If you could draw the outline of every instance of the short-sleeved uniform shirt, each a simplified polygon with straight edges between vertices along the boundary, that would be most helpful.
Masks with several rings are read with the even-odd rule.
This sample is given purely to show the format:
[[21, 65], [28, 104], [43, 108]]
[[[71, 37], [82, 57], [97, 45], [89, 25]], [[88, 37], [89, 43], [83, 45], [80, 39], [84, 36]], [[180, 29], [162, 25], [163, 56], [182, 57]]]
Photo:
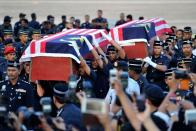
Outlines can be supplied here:
[[[147, 72], [146, 77], [150, 84], [151, 83], [155, 84], [163, 88], [165, 88], [165, 83], [164, 81], [165, 75], [163, 71], [160, 71], [155, 68], [153, 68], [153, 67], [149, 65], [147, 69]], [[157, 58], [156, 59], [153, 55], [152, 57], [152, 61], [157, 64], [160, 65], [165, 65], [168, 69], [169, 63], [170, 65], [170, 60], [165, 55], [161, 55]]]

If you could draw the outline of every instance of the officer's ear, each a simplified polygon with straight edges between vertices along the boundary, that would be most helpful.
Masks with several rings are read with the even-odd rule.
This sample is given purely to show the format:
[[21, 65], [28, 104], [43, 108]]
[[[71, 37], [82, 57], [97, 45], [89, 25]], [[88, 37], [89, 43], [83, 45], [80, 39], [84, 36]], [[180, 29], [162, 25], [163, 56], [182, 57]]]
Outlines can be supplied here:
[[56, 99], [54, 95], [53, 97], [53, 103], [55, 104], [56, 103]]
[[167, 78], [166, 76], [164, 80], [167, 85], [168, 83], [167, 82]]

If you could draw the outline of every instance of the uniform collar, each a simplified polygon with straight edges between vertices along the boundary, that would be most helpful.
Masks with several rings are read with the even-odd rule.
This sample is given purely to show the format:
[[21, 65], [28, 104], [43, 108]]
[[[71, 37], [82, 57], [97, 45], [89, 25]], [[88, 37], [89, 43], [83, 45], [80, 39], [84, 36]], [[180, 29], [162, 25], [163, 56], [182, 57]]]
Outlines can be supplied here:
[[153, 55], [154, 60], [155, 59], [158, 59], [162, 57], [162, 54], [159, 55], [161, 56], [156, 57]]
[[21, 82], [19, 78], [18, 79], [15, 85], [13, 85], [11, 84], [10, 80], [8, 80], [8, 84], [9, 84], [13, 86], [22, 84], [21, 83]]
[[63, 106], [59, 109], [58, 109], [57, 113], [57, 117], [60, 116], [60, 115], [63, 111], [64, 110], [64, 106]]
[[[196, 57], [192, 54], [190, 58], [194, 58]], [[186, 58], [183, 54], [182, 57], [182, 58]]]

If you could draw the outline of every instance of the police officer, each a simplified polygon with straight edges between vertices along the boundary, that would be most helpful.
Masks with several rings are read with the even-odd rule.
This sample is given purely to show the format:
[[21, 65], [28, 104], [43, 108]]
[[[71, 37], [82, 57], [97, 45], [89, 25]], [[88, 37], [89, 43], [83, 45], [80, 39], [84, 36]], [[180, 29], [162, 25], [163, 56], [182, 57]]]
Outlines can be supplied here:
[[74, 127], [82, 131], [85, 131], [85, 129], [83, 125], [82, 118], [82, 114], [79, 108], [75, 105], [71, 103], [69, 103], [69, 92], [68, 85], [64, 83], [58, 83], [54, 85], [53, 92], [53, 101], [58, 110], [57, 115], [57, 117], [61, 117], [63, 119], [66, 126], [67, 127], [69, 126]]
[[169, 90], [174, 87], [171, 85], [174, 83], [172, 83], [174, 80], [174, 75], [173, 74], [176, 69], [175, 68], [171, 68], [166, 71], [165, 72], [165, 77], [166, 89]]
[[143, 61], [138, 59], [130, 59], [129, 62], [129, 70], [128, 72], [130, 77], [135, 80], [138, 84], [140, 88], [140, 92], [141, 94], [144, 93], [145, 89], [149, 83], [148, 82], [146, 78], [141, 74], [142, 72]]
[[31, 35], [32, 39], [33, 40], [37, 40], [41, 39], [41, 30], [34, 29], [32, 33], [32, 37]]
[[188, 40], [184, 40], [186, 41], [183, 41], [182, 46], [182, 54], [181, 58], [194, 58], [195, 57], [192, 52], [192, 41]]
[[125, 18], [125, 14], [124, 13], [120, 13], [120, 20], [116, 22], [115, 26], [118, 26], [123, 24], [126, 23]]
[[163, 49], [163, 45], [161, 41], [154, 41], [153, 50], [153, 54], [151, 58], [149, 57], [144, 58], [144, 62], [148, 63], [145, 65], [145, 69], [147, 69], [146, 76], [147, 80], [151, 83], [153, 83], [163, 88], [164, 90], [165, 86], [164, 77], [164, 73], [167, 69], [169, 65], [169, 60], [166, 56], [162, 54]]
[[101, 31], [102, 36], [109, 41], [112, 45], [109, 45], [107, 49], [107, 53], [109, 62], [113, 64], [115, 61], [120, 60], [124, 60], [126, 59], [126, 55], [124, 50], [118, 43], [113, 40], [112, 39], [110, 36], [105, 33], [106, 32]]
[[93, 28], [98, 29], [107, 29], [108, 28], [108, 24], [107, 19], [102, 17], [103, 13], [103, 11], [102, 10], [98, 10], [97, 13], [98, 17], [92, 20]]
[[13, 34], [12, 30], [3, 30], [3, 40], [9, 39], [13, 39]]
[[17, 37], [18, 35], [19, 30], [21, 26], [21, 20], [25, 18], [26, 14], [22, 13], [20, 13], [19, 16], [19, 21], [15, 23], [14, 28], [14, 36]]
[[29, 43], [28, 42], [28, 32], [24, 30], [20, 30], [19, 35], [19, 37], [20, 41], [16, 43], [13, 44], [15, 45], [13, 46], [18, 47], [19, 45], [20, 49], [19, 48], [17, 52], [19, 53], [17, 54], [19, 59], [26, 48], [27, 48]]
[[19, 79], [20, 65], [15, 61], [9, 61], [8, 64], [7, 70], [7, 74], [9, 79], [1, 82], [0, 85], [0, 92], [2, 96], [6, 96], [9, 100], [8, 105], [8, 111], [12, 111], [14, 112], [21, 106], [25, 106], [32, 109], [33, 107], [34, 100], [32, 86], [31, 88], [30, 84]]
[[81, 28], [84, 29], [92, 29], [92, 24], [90, 22], [90, 16], [89, 15], [85, 15], [85, 22], [81, 24]]
[[184, 29], [183, 40], [192, 40], [192, 28], [188, 26], [186, 27], [184, 27]]
[[7, 76], [7, 72], [6, 74], [7, 70], [7, 61], [14, 61], [16, 57], [15, 48], [12, 46], [6, 46], [4, 50], [4, 57], [5, 58], [1, 59], [0, 64], [0, 72], [2, 77], [0, 78], [3, 80], [8, 79]]
[[61, 19], [62, 17], [62, 21], [57, 27], [57, 31], [55, 32], [59, 32], [66, 28], [67, 20], [67, 19], [66, 15], [62, 15]]
[[5, 30], [12, 30], [11, 19], [11, 17], [9, 16], [5, 16], [4, 18], [4, 22], [1, 26], [0, 24], [0, 37], [2, 37], [4, 29]]
[[32, 13], [31, 16], [32, 19], [29, 23], [29, 27], [30, 27], [34, 29], [40, 29], [40, 25], [38, 21], [36, 21], [37, 17], [35, 13]]

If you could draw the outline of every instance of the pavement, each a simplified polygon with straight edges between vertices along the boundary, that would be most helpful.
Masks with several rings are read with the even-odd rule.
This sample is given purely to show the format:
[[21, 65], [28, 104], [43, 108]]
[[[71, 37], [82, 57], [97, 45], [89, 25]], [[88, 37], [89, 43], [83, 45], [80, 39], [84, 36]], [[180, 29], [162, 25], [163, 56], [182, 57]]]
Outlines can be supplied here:
[[168, 22], [170, 26], [174, 25], [179, 28], [183, 28], [185, 26], [191, 26], [196, 34], [196, 0], [0, 0], [0, 24], [1, 24], [5, 15], [9, 15], [13, 17], [12, 22], [13, 23], [19, 19], [17, 15], [21, 12], [27, 13], [27, 18], [31, 19], [30, 18], [30, 13], [35, 12], [38, 17], [38, 21], [42, 21], [46, 20], [46, 16], [50, 14], [54, 15], [56, 24], [60, 23], [61, 19], [61, 15], [67, 15], [67, 17], [74, 16], [77, 18], [81, 19], [82, 23], [84, 20], [84, 15], [89, 14], [92, 20], [96, 16], [96, 12], [98, 9], [102, 9], [104, 13], [104, 17], [108, 18], [109, 23], [112, 28], [115, 22], [119, 19], [119, 15], [122, 11], [126, 14], [132, 14], [134, 19], [138, 19], [139, 16], [143, 16], [146, 18], [160, 17], [164, 18]]

